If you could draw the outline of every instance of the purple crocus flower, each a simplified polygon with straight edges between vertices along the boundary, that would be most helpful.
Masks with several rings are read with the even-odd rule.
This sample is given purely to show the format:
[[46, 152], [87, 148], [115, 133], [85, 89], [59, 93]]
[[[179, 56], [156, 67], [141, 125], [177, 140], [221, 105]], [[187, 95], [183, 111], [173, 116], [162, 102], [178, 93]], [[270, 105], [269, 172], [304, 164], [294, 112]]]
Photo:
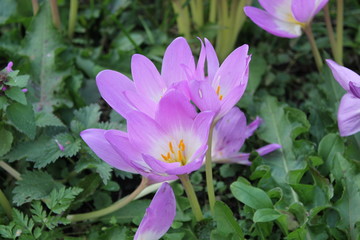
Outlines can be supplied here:
[[204, 54], [203, 49], [201, 52], [197, 70], [196, 71], [197, 75], [189, 84], [189, 90], [191, 99], [201, 111], [209, 110], [216, 113], [215, 121], [217, 121], [223, 117], [240, 99], [245, 91], [248, 82], [249, 64], [251, 58], [248, 54], [248, 45], [244, 45], [234, 50], [224, 61], [220, 66], [215, 50], [209, 41], [205, 38], [205, 48], [207, 64], [207, 77], [201, 78], [200, 72], [203, 72], [202, 54]]
[[273, 35], [286, 38], [295, 38], [301, 36], [301, 28], [303, 28], [310, 23], [315, 15], [327, 4], [328, 0], [259, 0], [260, 5], [266, 10], [262, 10], [254, 7], [248, 6], [244, 8], [245, 14], [257, 25]]
[[[258, 117], [251, 123], [247, 126], [246, 118], [244, 114], [241, 110], [236, 107], [234, 107], [217, 123], [214, 129], [213, 136], [213, 141], [212, 158], [214, 162], [221, 163], [236, 163], [246, 165], [251, 165], [249, 159], [250, 153], [239, 153], [239, 151], [243, 145], [246, 139], [253, 135], [255, 131], [260, 125], [263, 121]], [[282, 147], [278, 144], [270, 144], [256, 150], [259, 154], [261, 156], [265, 155]]]
[[175, 90], [171, 90], [166, 93], [159, 103], [153, 119], [144, 113], [139, 111], [132, 111], [127, 114], [128, 126], [128, 133], [116, 130], [87, 129], [80, 134], [84, 140], [94, 151], [98, 156], [111, 165], [122, 170], [132, 172], [137, 172], [150, 179], [154, 182], [159, 182], [172, 179], [177, 179], [176, 175], [187, 174], [198, 169], [202, 166], [205, 153], [207, 149], [207, 140], [211, 123], [214, 117], [214, 113], [207, 111], [198, 114], [195, 108], [184, 95]]
[[8, 73], [14, 71], [12, 70], [13, 62], [9, 62], [6, 68], [6, 70]]
[[338, 111], [338, 125], [341, 136], [348, 136], [356, 133], [360, 131], [360, 111], [359, 113], [360, 105], [360, 76], [354, 72], [347, 68], [339, 65], [335, 62], [328, 59], [326, 61], [332, 72], [334, 77], [337, 81], [347, 92], [341, 99]]
[[102, 96], [111, 107], [125, 118], [128, 119], [128, 113], [134, 110], [138, 110], [154, 118], [158, 102], [167, 91], [168, 89], [175, 88], [181, 90], [186, 90], [186, 83], [188, 71], [191, 75], [195, 70], [195, 64], [191, 49], [184, 38], [180, 37], [174, 40], [168, 47], [165, 52], [161, 71], [161, 75], [153, 64], [149, 59], [142, 55], [138, 54], [133, 55], [131, 64], [131, 68], [133, 81], [124, 75], [118, 72], [110, 70], [101, 71], [96, 78], [97, 85]]
[[168, 183], [163, 183], [158, 190], [149, 206], [146, 210], [145, 214], [135, 235], [134, 240], [158, 240], [167, 232], [171, 225], [175, 217], [176, 213], [176, 202], [175, 197], [173, 191], [171, 187]]

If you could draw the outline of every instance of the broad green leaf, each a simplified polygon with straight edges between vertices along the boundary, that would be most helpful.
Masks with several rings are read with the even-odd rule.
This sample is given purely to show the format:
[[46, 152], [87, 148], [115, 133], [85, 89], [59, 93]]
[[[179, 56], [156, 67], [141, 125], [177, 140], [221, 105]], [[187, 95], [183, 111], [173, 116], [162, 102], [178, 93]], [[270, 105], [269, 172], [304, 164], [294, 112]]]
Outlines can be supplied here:
[[318, 153], [329, 167], [333, 165], [334, 158], [337, 153], [341, 153], [340, 154], [344, 153], [345, 147], [344, 143], [341, 137], [336, 134], [332, 133], [331, 133], [327, 135], [320, 141], [318, 149]]
[[61, 184], [53, 180], [53, 179], [48, 173], [40, 171], [33, 171], [31, 172], [27, 172], [21, 175], [22, 179], [17, 181], [17, 185], [13, 191], [14, 195], [13, 200], [14, 203], [19, 206], [27, 202], [34, 200], [39, 200], [48, 196], [52, 190], [58, 188], [63, 185]]
[[[29, 79], [29, 75], [18, 75], [20, 76], [15, 76], [9, 77], [9, 79], [7, 83], [6, 81], [6, 85], [11, 86], [22, 88], [26, 87]], [[10, 74], [14, 72], [10, 72], [8, 76], [12, 76]]]
[[266, 71], [267, 69], [267, 63], [263, 56], [262, 56], [259, 54], [255, 53], [252, 58], [251, 62], [250, 63], [250, 69], [249, 80], [248, 85], [246, 91], [250, 92], [251, 94], [255, 94], [254, 93], [258, 87], [261, 81], [262, 77]]
[[1, 138], [0, 145], [0, 156], [2, 156], [8, 152], [11, 148], [12, 143], [13, 141], [13, 137], [12, 133], [3, 128], [0, 128], [0, 134]]
[[58, 72], [55, 61], [56, 57], [56, 50], [62, 46], [61, 36], [54, 26], [51, 15], [50, 5], [48, 1], [44, 1], [38, 13], [34, 18], [30, 26], [26, 37], [24, 40], [24, 45], [19, 53], [29, 57], [30, 61], [32, 81], [40, 86], [38, 107], [50, 112], [54, 106], [59, 105], [61, 101], [59, 98], [55, 99], [55, 93], [61, 90], [60, 84], [62, 83], [64, 77], [70, 73], [70, 66], [66, 72]]
[[14, 103], [7, 107], [6, 112], [7, 117], [16, 128], [21, 132], [25, 133], [30, 139], [34, 139], [36, 133], [35, 118], [33, 109], [31, 105], [25, 105], [18, 103]]
[[214, 212], [214, 220], [216, 221], [217, 225], [216, 232], [220, 232], [228, 234], [233, 234], [234, 238], [232, 239], [244, 239], [243, 233], [238, 223], [234, 217], [232, 211], [225, 203], [218, 201], [215, 203]]
[[2, 6], [0, 9], [0, 25], [1, 25], [7, 22], [7, 21], [12, 15], [16, 13], [17, 3], [17, 1], [9, 0], [0, 0], [0, 6]]
[[10, 87], [9, 89], [5, 91], [5, 95], [11, 99], [24, 105], [28, 104], [27, 103], [26, 97], [24, 92], [22, 92], [21, 88], [17, 87]]
[[241, 182], [235, 182], [231, 184], [230, 188], [232, 193], [236, 199], [237, 199], [246, 205], [250, 206], [252, 208], [256, 209], [269, 208], [273, 208], [273, 205], [271, 200], [266, 193], [262, 189], [251, 186]]
[[[290, 182], [290, 172], [293, 171], [304, 169], [306, 165], [303, 154], [307, 154], [307, 149], [301, 149], [301, 154], [294, 152], [296, 140], [295, 139], [301, 134], [308, 131], [310, 127], [310, 125], [306, 118], [306, 116], [302, 111], [292, 108], [286, 107], [278, 103], [278, 101], [273, 97], [265, 96], [262, 102], [260, 110], [260, 114], [264, 121], [263, 125], [258, 133], [260, 138], [270, 143], [278, 143], [283, 147], [278, 151], [266, 157], [267, 160], [265, 164], [271, 166], [271, 175], [276, 182], [284, 189], [286, 197], [291, 199], [292, 202], [297, 201], [298, 196], [292, 188], [288, 185]], [[300, 148], [305, 146], [303, 141], [302, 144], [298, 144]]]
[[262, 222], [270, 222], [275, 220], [279, 218], [282, 214], [272, 208], [262, 208], [264, 209], [259, 209], [254, 213], [253, 220], [255, 223]]

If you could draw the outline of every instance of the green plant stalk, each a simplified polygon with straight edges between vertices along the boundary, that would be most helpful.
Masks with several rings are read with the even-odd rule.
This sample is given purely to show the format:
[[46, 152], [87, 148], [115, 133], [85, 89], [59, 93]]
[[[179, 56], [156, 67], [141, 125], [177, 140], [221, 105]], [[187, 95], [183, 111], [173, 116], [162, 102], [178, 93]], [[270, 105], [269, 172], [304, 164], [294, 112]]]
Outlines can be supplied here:
[[0, 188], [0, 204], [3, 208], [4, 209], [6, 214], [11, 221], [12, 218], [12, 208], [8, 200], [5, 195]]
[[61, 27], [61, 22], [60, 18], [59, 13], [57, 2], [57, 0], [50, 0], [50, 3], [52, 15], [53, 22], [56, 28], [60, 29]]
[[185, 38], [189, 39], [191, 38], [191, 34], [190, 25], [191, 27], [190, 20], [190, 16], [188, 6], [185, 6], [186, 0], [172, 0], [172, 4], [174, 11], [177, 16], [176, 20], [179, 33], [183, 35]]
[[68, 37], [71, 39], [73, 36], [75, 29], [77, 19], [78, 7], [78, 0], [71, 0], [70, 4], [69, 17], [68, 33]]
[[344, 16], [343, 18], [344, 10], [344, 1], [342, 0], [337, 0], [337, 10], [336, 29], [336, 40], [337, 46], [336, 48], [337, 52], [337, 56], [339, 61], [338, 63], [342, 65], [343, 55], [343, 22]]
[[311, 27], [311, 24], [307, 24], [303, 29], [307, 36], [310, 44], [311, 46], [312, 51], [316, 64], [317, 67], [319, 72], [321, 72], [323, 66], [323, 62], [314, 38]]
[[103, 209], [87, 213], [70, 215], [67, 216], [67, 219], [71, 221], [72, 223], [80, 221], [88, 220], [101, 217], [116, 211], [120, 209], [128, 204], [148, 186], [148, 179], [144, 177], [143, 177], [141, 182], [139, 186], [129, 195], [119, 200], [110, 206]]
[[21, 180], [21, 176], [19, 172], [18, 172], [5, 162], [4, 161], [0, 161], [0, 167], [4, 169], [7, 172], [13, 177], [17, 180]]
[[219, 9], [218, 16], [218, 23], [219, 27], [217, 35], [216, 44], [216, 51], [221, 61], [224, 59], [225, 55], [223, 52], [226, 47], [226, 33], [228, 25], [228, 2], [226, 1], [218, 1], [218, 11]]
[[207, 190], [210, 208], [212, 214], [214, 214], [215, 198], [215, 194], [213, 181], [212, 162], [212, 139], [213, 131], [215, 124], [215, 122], [214, 121], [210, 128], [209, 132], [208, 141], [208, 148], [206, 154], [205, 168], [206, 174], [206, 178]]
[[336, 62], [338, 62], [340, 65], [339, 59], [337, 53], [336, 46], [337, 46], [335, 37], [334, 32], [331, 21], [329, 10], [329, 2], [324, 8], [324, 15], [326, 27], [330, 43], [331, 46], [331, 50], [334, 58]]
[[38, 0], [32, 0], [33, 14], [34, 16], [38, 13], [39, 9], [39, 5]]
[[215, 23], [216, 21], [216, 15], [217, 11], [216, 7], [217, 7], [216, 1], [218, 0], [210, 0], [209, 13], [209, 22], [211, 23]]
[[190, 7], [193, 20], [194, 20], [195, 26], [198, 29], [202, 27], [203, 25], [204, 20], [203, 5], [203, 1], [201, 0], [191, 0], [190, 3]]
[[196, 194], [187, 174], [183, 174], [185, 175], [178, 175], [179, 178], [182, 183], [188, 198], [194, 215], [196, 220], [199, 222], [200, 221], [203, 219], [203, 215], [197, 198]]

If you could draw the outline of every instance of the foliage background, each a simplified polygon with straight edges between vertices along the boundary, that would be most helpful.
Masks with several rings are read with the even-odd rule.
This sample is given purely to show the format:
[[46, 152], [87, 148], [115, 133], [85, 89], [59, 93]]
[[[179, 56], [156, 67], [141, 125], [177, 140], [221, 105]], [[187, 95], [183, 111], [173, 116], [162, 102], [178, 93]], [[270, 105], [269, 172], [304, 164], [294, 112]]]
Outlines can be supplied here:
[[[16, 83], [13, 88], [23, 87], [19, 82], [27, 83], [28, 93], [0, 94], [0, 159], [21, 173], [21, 180], [16, 179], [0, 168], [0, 188], [13, 205], [13, 221], [9, 219], [0, 207], [0, 237], [7, 239], [131, 239], [152, 196], [137, 200], [122, 209], [96, 221], [73, 223], [66, 219], [67, 214], [87, 212], [105, 207], [134, 190], [140, 181], [139, 176], [113, 169], [95, 156], [79, 137], [79, 132], [88, 128], [125, 129], [125, 121], [110, 109], [100, 97], [94, 80], [97, 73], [104, 69], [113, 69], [131, 77], [130, 62], [132, 54], [141, 53], [148, 57], [159, 67], [166, 47], [177, 35], [176, 18], [169, 1], [124, 0], [80, 1], [78, 17], [74, 37], [70, 40], [66, 35], [68, 20], [69, 1], [58, 0], [62, 28], [59, 32], [52, 24], [49, 6], [44, 0], [37, 16], [33, 17], [31, 1], [21, 0], [0, 0], [0, 66], [4, 68], [9, 61], [13, 61], [15, 72], [10, 76]], [[189, 204], [179, 183], [172, 184], [177, 200], [177, 215], [172, 227], [163, 239], [299, 239], [359, 239], [360, 209], [359, 148], [360, 134], [342, 139], [338, 133], [336, 118], [337, 107], [343, 92], [326, 66], [321, 74], [317, 72], [306, 36], [291, 40], [278, 38], [267, 33], [248, 20], [239, 35], [236, 46], [249, 43], [252, 56], [249, 85], [245, 95], [237, 105], [252, 119], [259, 115], [265, 121], [256, 135], [249, 139], [242, 150], [250, 152], [266, 143], [280, 143], [283, 149], [262, 159], [253, 151], [251, 167], [235, 165], [215, 165], [214, 170], [217, 201], [213, 219], [208, 210], [203, 169], [192, 174], [191, 178], [208, 219], [196, 224], [191, 213]], [[344, 66], [356, 71], [360, 70], [360, 3], [356, 0], [347, 0], [345, 5], [344, 52]], [[313, 27], [317, 43], [324, 58], [331, 58], [330, 47], [321, 12], [315, 19]], [[208, 23], [188, 39], [195, 55], [199, 53], [200, 44], [196, 36], [214, 39], [218, 25]], [[330, 1], [331, 16], [335, 19], [335, 1]], [[59, 150], [58, 143], [64, 146], [64, 151]]]

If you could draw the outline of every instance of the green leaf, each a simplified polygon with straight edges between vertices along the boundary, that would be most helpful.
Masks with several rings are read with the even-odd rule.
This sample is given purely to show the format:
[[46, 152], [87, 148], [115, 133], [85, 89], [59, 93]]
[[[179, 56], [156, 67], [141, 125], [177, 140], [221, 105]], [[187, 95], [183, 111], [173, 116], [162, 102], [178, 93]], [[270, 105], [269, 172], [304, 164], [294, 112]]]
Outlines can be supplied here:
[[84, 127], [84, 129], [96, 127], [100, 118], [100, 114], [101, 114], [99, 105], [95, 104], [90, 104], [92, 105], [87, 106], [75, 111], [74, 114], [74, 119], [72, 120], [76, 120], [82, 123]]
[[36, 133], [35, 118], [33, 109], [31, 105], [25, 105], [18, 103], [14, 103], [7, 107], [6, 111], [7, 117], [16, 128], [21, 132], [25, 133], [30, 139], [34, 139]]
[[328, 166], [334, 165], [333, 164], [334, 158], [337, 153], [343, 154], [345, 149], [345, 146], [341, 137], [336, 134], [332, 133], [331, 133], [327, 135], [320, 141], [318, 149], [318, 153], [324, 160]]
[[231, 184], [230, 188], [232, 193], [236, 199], [237, 199], [246, 205], [251, 207], [252, 208], [256, 209], [269, 208], [273, 208], [273, 205], [271, 200], [268, 196], [263, 190], [246, 184], [241, 182], [235, 182]]
[[282, 214], [271, 208], [262, 208], [264, 209], [259, 209], [254, 213], [253, 220], [255, 223], [262, 222], [270, 222], [275, 220], [279, 218]]
[[218, 201], [215, 203], [214, 212], [214, 220], [216, 221], [217, 225], [217, 229], [213, 231], [219, 232], [221, 233], [232, 234], [237, 237], [233, 238], [234, 239], [244, 239], [244, 238], [242, 230], [234, 217], [232, 211], [225, 203]]
[[45, 202], [48, 208], [53, 212], [57, 214], [61, 214], [64, 211], [69, 208], [70, 205], [75, 198], [82, 190], [81, 188], [74, 187], [68, 188], [62, 187], [58, 189], [54, 189], [50, 194], [45, 200]]
[[63, 127], [65, 126], [58, 117], [53, 114], [54, 113], [46, 112], [36, 112], [35, 114], [36, 126], [41, 127], [52, 126]]
[[53, 107], [60, 104], [60, 100], [65, 100], [56, 98], [56, 94], [61, 88], [61, 84], [63, 80], [70, 72], [70, 67], [64, 72], [58, 72], [56, 65], [56, 50], [62, 46], [60, 33], [54, 27], [51, 15], [50, 5], [48, 1], [44, 1], [39, 11], [32, 21], [20, 52], [22, 54], [29, 57], [30, 63], [31, 76], [34, 83], [39, 85], [39, 100], [38, 107], [50, 113]]
[[6, 23], [9, 18], [14, 14], [16, 13], [17, 3], [16, 1], [10, 0], [1, 0], [0, 3], [1, 6], [4, 6], [0, 8], [0, 24], [2, 24]]
[[7, 153], [11, 148], [12, 143], [13, 141], [13, 137], [12, 133], [3, 128], [0, 128], [0, 134], [1, 138], [0, 145], [0, 157]]
[[[275, 97], [265, 96], [262, 102], [260, 110], [260, 115], [265, 122], [258, 133], [259, 137], [270, 143], [278, 143], [283, 147], [278, 151], [270, 155], [265, 157], [267, 161], [264, 164], [271, 166], [271, 175], [278, 185], [280, 185], [291, 202], [297, 201], [297, 196], [294, 190], [289, 186], [290, 180], [290, 172], [305, 169], [306, 163], [303, 156], [310, 153], [306, 147], [306, 142], [295, 140], [299, 135], [309, 130], [310, 126], [309, 122], [307, 121], [305, 113], [297, 109], [286, 107], [279, 104]], [[299, 152], [294, 153], [297, 147]], [[301, 144], [297, 144], [298, 141]]]
[[5, 85], [12, 86], [22, 88], [26, 87], [29, 79], [29, 75], [27, 75], [13, 76], [9, 74], [9, 81], [5, 83], [7, 84]]
[[5, 95], [11, 99], [20, 103], [24, 105], [28, 104], [27, 103], [26, 97], [24, 92], [22, 92], [21, 88], [17, 87], [10, 87], [9, 89], [5, 91]]
[[14, 188], [13, 193], [14, 194], [13, 201], [18, 206], [30, 201], [35, 200], [39, 200], [49, 195], [52, 190], [58, 188], [62, 186], [62, 184], [55, 182], [51, 176], [47, 173], [39, 171], [34, 171], [32, 172], [27, 172], [21, 175], [22, 180], [17, 181], [17, 186]]
[[261, 54], [254, 54], [250, 63], [250, 68], [249, 80], [248, 85], [246, 91], [250, 92], [251, 94], [255, 94], [254, 93], [258, 87], [261, 81], [262, 77], [266, 71], [268, 66], [267, 63], [264, 58]]

